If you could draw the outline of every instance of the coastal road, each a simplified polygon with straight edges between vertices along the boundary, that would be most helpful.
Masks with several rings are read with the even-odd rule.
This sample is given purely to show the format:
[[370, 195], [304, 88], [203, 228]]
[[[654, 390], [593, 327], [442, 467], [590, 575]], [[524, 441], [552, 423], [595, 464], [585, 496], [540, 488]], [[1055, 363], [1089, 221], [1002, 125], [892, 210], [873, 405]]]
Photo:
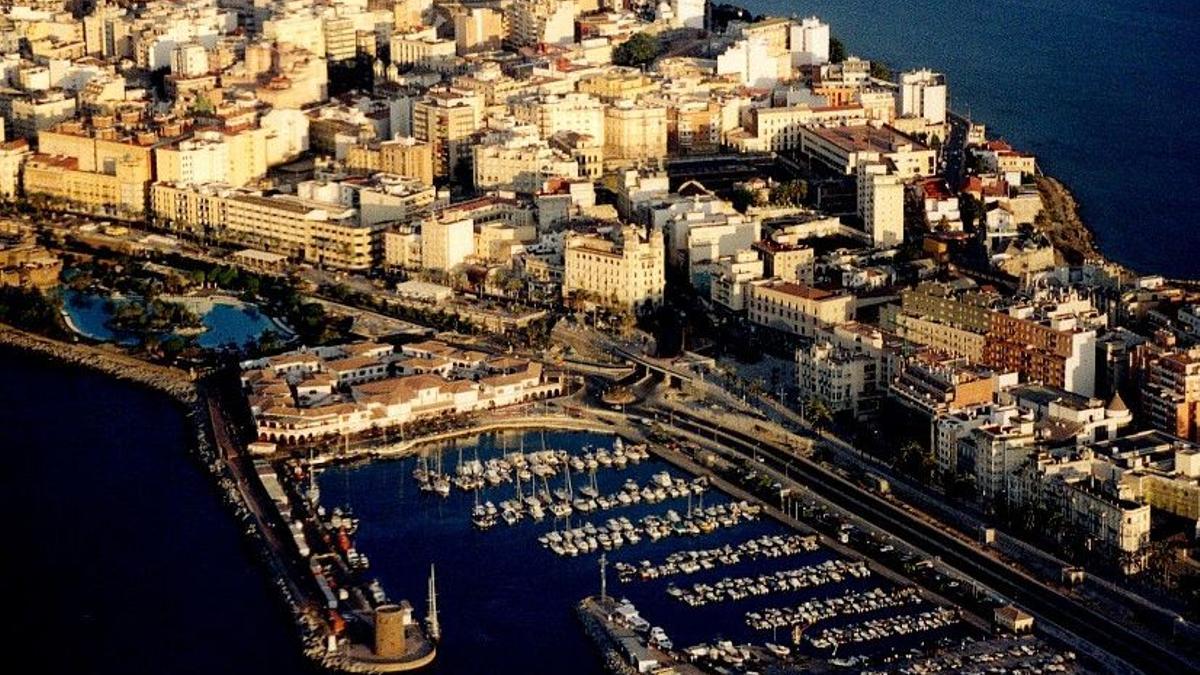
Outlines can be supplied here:
[[745, 433], [719, 426], [690, 413], [674, 411], [674, 424], [720, 439], [723, 444], [759, 458], [778, 469], [789, 468], [789, 475], [796, 477], [815, 493], [835, 504], [858, 514], [869, 522], [926, 551], [1004, 595], [1032, 613], [1039, 619], [1070, 633], [1144, 672], [1197, 672], [1197, 664], [1079, 603], [1034, 578], [995, 559], [978, 549], [798, 454]]

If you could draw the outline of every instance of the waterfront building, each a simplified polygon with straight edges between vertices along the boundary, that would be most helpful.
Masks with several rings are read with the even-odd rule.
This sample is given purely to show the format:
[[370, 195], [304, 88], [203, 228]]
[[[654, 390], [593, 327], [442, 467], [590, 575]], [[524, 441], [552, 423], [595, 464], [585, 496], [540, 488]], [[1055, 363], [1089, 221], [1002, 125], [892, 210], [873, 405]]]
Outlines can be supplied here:
[[751, 322], [802, 337], [814, 337], [821, 331], [850, 321], [854, 318], [856, 299], [852, 294], [824, 290], [788, 281], [768, 279], [750, 284], [748, 298], [748, 317]]
[[791, 64], [788, 56], [772, 54], [771, 43], [761, 37], [752, 37], [739, 40], [730, 45], [716, 58], [716, 75], [729, 77], [737, 83], [751, 87], [770, 88], [789, 75]]
[[22, 180], [25, 195], [35, 198], [43, 198], [66, 209], [97, 215], [125, 218], [138, 218], [145, 212], [148, 177], [134, 159], [123, 158], [112, 165], [112, 174], [81, 170], [79, 158], [58, 155], [38, 154], [30, 155], [23, 165]]
[[791, 56], [791, 66], [796, 67], [822, 65], [828, 63], [830, 46], [830, 27], [815, 16], [802, 19], [798, 22], [793, 22], [789, 28], [788, 46]]
[[902, 179], [934, 175], [936, 171], [936, 152], [920, 142], [890, 127], [864, 123], [833, 126], [801, 126], [798, 130], [801, 142], [800, 148], [805, 154], [836, 172], [848, 175], [855, 173], [860, 163], [869, 162], [887, 162], [895, 175]]
[[[241, 379], [260, 440], [290, 445], [403, 426], [420, 420], [495, 409], [561, 395], [563, 383], [548, 379], [540, 362], [462, 352], [441, 343], [418, 343], [396, 352], [391, 345], [356, 343], [347, 345], [306, 349], [241, 363]], [[424, 374], [403, 374], [425, 366]], [[446, 363], [449, 367], [439, 368], [434, 363]]]
[[938, 427], [940, 419], [967, 409], [992, 403], [996, 392], [1006, 379], [988, 369], [971, 364], [965, 360], [951, 357], [927, 349], [901, 360], [895, 376], [889, 379], [888, 398], [900, 414], [893, 417], [899, 431], [907, 430], [926, 447], [933, 449], [938, 466], [944, 471], [953, 471], [957, 465], [957, 437]]
[[748, 123], [743, 129], [729, 133], [729, 143], [741, 152], [754, 152], [798, 150], [802, 147], [801, 128], [810, 125], [835, 124], [853, 124], [865, 122], [866, 118], [864, 107], [856, 104], [837, 106], [817, 106], [802, 104], [774, 107], [754, 107], [750, 109]]
[[628, 225], [613, 229], [608, 235], [572, 233], [566, 238], [562, 293], [564, 298], [579, 298], [620, 307], [634, 308], [662, 303], [665, 285], [664, 253], [664, 239], [661, 230], [651, 230], [647, 235], [638, 227]]
[[809, 345], [800, 347], [796, 352], [797, 384], [799, 400], [804, 401], [814, 399], [823, 403], [832, 414], [846, 413], [856, 419], [866, 419], [878, 412], [878, 404], [884, 390], [880, 385], [879, 369], [881, 364], [869, 354], [838, 346], [825, 339], [819, 339]]
[[901, 115], [923, 118], [927, 123], [939, 125], [946, 123], [948, 94], [944, 75], [927, 69], [903, 72], [900, 77], [899, 96], [899, 111]]
[[344, 270], [363, 271], [369, 269], [381, 259], [383, 223], [361, 223], [356, 209], [334, 202], [320, 202], [289, 195], [262, 196], [253, 192], [219, 185], [178, 185], [167, 183], [155, 183], [151, 192], [151, 205], [157, 223], [169, 229], [209, 237], [221, 242], [245, 246], [299, 260]]

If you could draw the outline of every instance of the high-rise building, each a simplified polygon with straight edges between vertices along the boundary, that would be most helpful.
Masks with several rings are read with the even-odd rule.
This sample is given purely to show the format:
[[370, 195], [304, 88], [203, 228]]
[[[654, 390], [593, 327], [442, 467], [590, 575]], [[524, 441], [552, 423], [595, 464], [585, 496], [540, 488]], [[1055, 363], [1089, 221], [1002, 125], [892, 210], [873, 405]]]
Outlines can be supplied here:
[[857, 166], [857, 210], [864, 223], [864, 229], [871, 237], [873, 245], [878, 248], [888, 248], [898, 246], [904, 242], [904, 185], [900, 178], [889, 173], [886, 163], [862, 163]]
[[574, 42], [576, 6], [575, 0], [514, 0], [509, 9], [510, 30], [509, 37], [514, 46], [531, 46], [539, 44], [569, 44]]
[[465, 218], [460, 219], [454, 218], [435, 217], [423, 221], [421, 225], [421, 259], [423, 268], [448, 272], [465, 261], [475, 253], [474, 226], [472, 220]]
[[502, 13], [494, 9], [482, 7], [473, 7], [455, 15], [454, 21], [454, 32], [457, 54], [464, 55], [476, 52], [496, 50], [500, 48], [504, 35], [504, 18]]
[[1146, 367], [1145, 382], [1141, 390], [1141, 402], [1145, 420], [1154, 428], [1194, 442], [1200, 442], [1200, 347], [1185, 351], [1169, 351], [1155, 357]]
[[430, 144], [433, 155], [434, 176], [445, 177], [452, 175], [460, 160], [470, 157], [465, 140], [478, 129], [482, 121], [482, 98], [477, 95], [462, 93], [444, 88], [432, 90], [424, 97], [414, 102], [412, 112], [412, 130], [414, 139]]
[[792, 66], [821, 65], [829, 62], [830, 32], [829, 25], [824, 23], [818, 18], [814, 16], [802, 19], [799, 23], [794, 23], [790, 26], [789, 39], [789, 48]]
[[923, 118], [931, 124], [942, 124], [946, 122], [948, 93], [944, 75], [925, 69], [904, 72], [900, 79], [900, 115], [909, 115]]

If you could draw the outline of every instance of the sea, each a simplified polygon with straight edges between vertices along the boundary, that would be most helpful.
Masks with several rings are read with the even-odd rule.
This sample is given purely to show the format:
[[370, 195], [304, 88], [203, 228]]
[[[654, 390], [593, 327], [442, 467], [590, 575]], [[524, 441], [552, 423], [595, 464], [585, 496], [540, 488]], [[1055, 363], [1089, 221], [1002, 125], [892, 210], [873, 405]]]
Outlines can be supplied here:
[[0, 559], [9, 616], [0, 638], [7, 660], [27, 672], [98, 674], [228, 674], [310, 673], [286, 610], [206, 472], [189, 456], [188, 427], [181, 411], [166, 397], [127, 383], [18, 352], [0, 348], [0, 509], [5, 515], [5, 553]]
[[988, 126], [990, 134], [1037, 155], [1042, 171], [1061, 179], [1079, 199], [1083, 221], [1094, 230], [1103, 254], [1144, 274], [1161, 274], [1173, 278], [1200, 278], [1200, 163], [1194, 159], [1200, 136], [1197, 114], [1200, 104], [1200, 3], [1187, 0], [911, 0], [900, 2], [861, 0], [800, 1], [790, 0], [743, 0], [733, 2], [756, 14], [784, 16], [820, 16], [853, 55], [885, 61], [894, 70], [928, 67], [946, 74], [952, 109]]

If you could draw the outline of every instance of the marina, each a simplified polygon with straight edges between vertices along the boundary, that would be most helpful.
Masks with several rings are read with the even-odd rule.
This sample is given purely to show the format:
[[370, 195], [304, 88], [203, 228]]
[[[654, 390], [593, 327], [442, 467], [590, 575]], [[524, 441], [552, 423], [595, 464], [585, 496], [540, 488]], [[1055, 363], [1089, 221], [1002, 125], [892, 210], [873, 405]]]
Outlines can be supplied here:
[[[747, 612], [763, 615], [784, 596], [798, 603], [843, 597], [838, 613], [821, 620], [818, 629], [864, 615], [886, 618], [904, 610], [869, 592], [908, 593], [873, 574], [864, 562], [843, 558], [819, 544], [815, 536], [796, 533], [762, 515], [760, 506], [733, 498], [651, 454], [634, 462], [625, 443], [626, 466], [587, 463], [586, 456], [614, 456], [615, 437], [581, 432], [490, 433], [427, 447], [421, 453], [390, 460], [321, 467], [316, 477], [322, 508], [350, 534], [356, 555], [370, 558], [363, 579], [377, 579], [381, 597], [422, 598], [430, 563], [437, 563], [441, 640], [437, 648], [439, 673], [604, 672], [604, 659], [580, 662], [580, 650], [595, 651], [597, 639], [579, 628], [581, 598], [593, 597], [601, 583], [597, 562], [606, 556], [609, 608], [636, 607], [637, 619], [627, 618], [620, 629], [664, 663], [690, 664], [689, 647], [729, 643], [732, 652], [715, 661], [736, 672], [740, 649], [767, 660], [783, 658], [766, 647], [762, 629], [748, 624]], [[574, 506], [575, 500], [634, 493], [663, 490], [662, 498], [616, 500], [611, 516], [590, 518]], [[899, 632], [894, 639], [855, 644], [855, 652], [889, 657], [910, 646]], [[457, 485], [454, 480], [502, 469], [507, 464], [509, 480]], [[668, 578], [680, 574], [696, 580], [687, 592], [670, 584]], [[821, 651], [808, 643], [790, 648], [772, 634], [770, 643], [781, 650]], [[946, 628], [954, 637], [969, 637], [974, 631], [961, 624]], [[441, 474], [450, 482], [444, 493], [432, 485]], [[560, 517], [550, 511], [554, 505], [572, 506]], [[497, 521], [483, 528], [478, 522], [489, 515]], [[868, 608], [858, 613], [850, 605], [861, 601]], [[538, 654], [536, 667], [529, 665], [528, 654]], [[529, 478], [520, 475], [521, 456]], [[419, 601], [413, 611], [425, 613]]]
[[782, 570], [750, 577], [724, 578], [714, 583], [698, 583], [687, 589], [671, 586], [666, 590], [669, 595], [691, 606], [696, 607], [719, 602], [735, 602], [749, 598], [803, 590], [842, 582], [851, 579], [865, 579], [872, 573], [865, 563], [833, 559], [814, 565], [801, 568]]
[[774, 607], [746, 614], [746, 623], [757, 630], [775, 630], [786, 627], [806, 627], [821, 621], [836, 617], [862, 614], [920, 603], [921, 599], [917, 590], [911, 586], [888, 591], [882, 588], [876, 588], [863, 592], [853, 592], [838, 596], [813, 599], [794, 607], [778, 608]]
[[828, 650], [835, 654], [840, 645], [853, 644], [911, 635], [927, 634], [956, 625], [960, 620], [958, 611], [942, 608], [915, 614], [907, 614], [871, 620], [846, 626], [828, 628], [820, 631], [814, 636], [804, 635], [817, 650]]
[[756, 538], [737, 544], [711, 549], [692, 549], [675, 552], [667, 556], [663, 562], [656, 564], [644, 559], [637, 564], [619, 562], [613, 566], [622, 582], [657, 579], [677, 575], [693, 574], [703, 570], [709, 570], [721, 566], [735, 565], [745, 560], [764, 558], [772, 559], [796, 555], [803, 552], [812, 552], [818, 549], [816, 537], [809, 535], [776, 535]]

